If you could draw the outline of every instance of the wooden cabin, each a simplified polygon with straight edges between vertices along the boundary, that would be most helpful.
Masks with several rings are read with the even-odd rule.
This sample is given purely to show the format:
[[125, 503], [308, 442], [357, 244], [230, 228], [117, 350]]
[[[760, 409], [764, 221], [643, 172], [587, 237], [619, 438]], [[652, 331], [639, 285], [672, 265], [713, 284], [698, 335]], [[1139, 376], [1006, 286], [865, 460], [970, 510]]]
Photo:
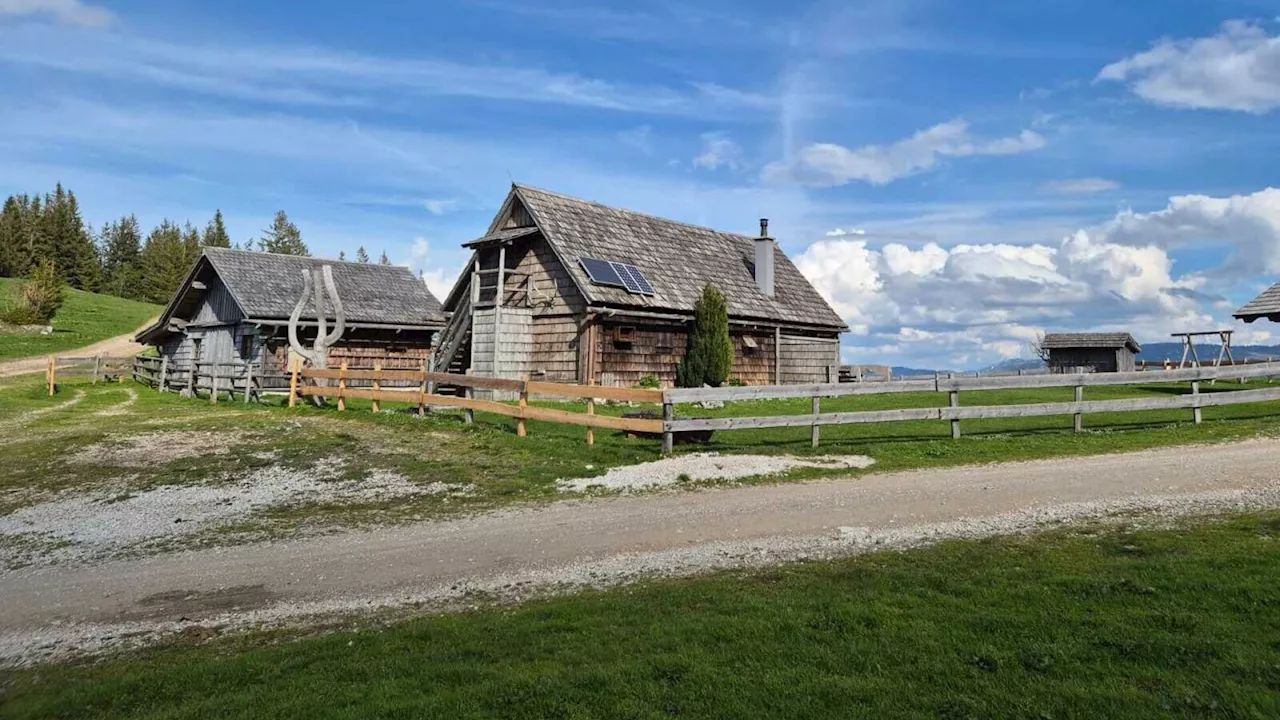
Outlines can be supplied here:
[[716, 285], [726, 296], [734, 356], [730, 380], [750, 384], [837, 382], [840, 359], [839, 334], [848, 327], [768, 235], [765, 220], [760, 238], [718, 231], [514, 184], [484, 236], [463, 245], [474, 251], [467, 267], [445, 300], [444, 310], [452, 315], [437, 349], [436, 368], [485, 376], [518, 377], [572, 383], [631, 386], [651, 378], [663, 387], [673, 386], [698, 297], [707, 282]]
[[1252, 323], [1260, 319], [1264, 319], [1274, 322], [1280, 322], [1280, 282], [1277, 282], [1251, 301], [1233, 313], [1233, 317], [1242, 320], [1246, 323]]
[[[266, 379], [287, 372], [289, 355], [288, 320], [303, 290], [302, 268], [310, 268], [317, 279], [322, 265], [332, 266], [335, 284], [346, 313], [346, 332], [328, 356], [331, 367], [347, 360], [350, 367], [371, 368], [377, 362], [385, 368], [419, 369], [429, 361], [433, 337], [446, 323], [438, 301], [407, 267], [333, 261], [307, 257], [205, 247], [156, 323], [137, 333], [136, 341], [157, 347], [171, 376], [179, 377], [195, 363], [252, 362], [255, 376]], [[301, 315], [299, 338], [308, 347], [315, 337], [316, 314], [310, 298]], [[333, 312], [328, 309], [328, 327], [333, 328]]]
[[1136, 369], [1135, 355], [1142, 349], [1129, 333], [1119, 332], [1115, 333], [1046, 333], [1040, 346], [1047, 354], [1046, 362], [1051, 372], [1130, 372]]

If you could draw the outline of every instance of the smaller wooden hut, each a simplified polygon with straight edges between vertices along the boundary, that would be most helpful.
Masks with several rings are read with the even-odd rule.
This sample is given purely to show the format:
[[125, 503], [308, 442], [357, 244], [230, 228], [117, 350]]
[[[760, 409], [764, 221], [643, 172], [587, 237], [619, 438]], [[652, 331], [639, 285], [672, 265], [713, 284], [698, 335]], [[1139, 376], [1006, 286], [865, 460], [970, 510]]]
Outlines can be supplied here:
[[1040, 348], [1047, 354], [1046, 362], [1051, 372], [1129, 372], [1136, 369], [1135, 357], [1142, 349], [1128, 332], [1107, 333], [1046, 333]]
[[1280, 322], [1280, 282], [1277, 282], [1251, 301], [1233, 313], [1234, 317], [1248, 323], [1252, 323], [1260, 319], [1264, 319], [1274, 322]]
[[[323, 265], [330, 265], [346, 314], [346, 333], [330, 353], [330, 364], [346, 362], [353, 368], [370, 368], [376, 363], [387, 369], [419, 369], [430, 356], [433, 338], [445, 322], [439, 302], [407, 267], [325, 260], [315, 258], [205, 247], [157, 322], [137, 334], [136, 341], [157, 347], [172, 377], [189, 371], [194, 363], [251, 363], [264, 386], [272, 386], [287, 369], [290, 349], [287, 338], [288, 319], [303, 289], [302, 268], [318, 273]], [[315, 310], [309, 302], [300, 319], [299, 340], [309, 345], [316, 335]]]

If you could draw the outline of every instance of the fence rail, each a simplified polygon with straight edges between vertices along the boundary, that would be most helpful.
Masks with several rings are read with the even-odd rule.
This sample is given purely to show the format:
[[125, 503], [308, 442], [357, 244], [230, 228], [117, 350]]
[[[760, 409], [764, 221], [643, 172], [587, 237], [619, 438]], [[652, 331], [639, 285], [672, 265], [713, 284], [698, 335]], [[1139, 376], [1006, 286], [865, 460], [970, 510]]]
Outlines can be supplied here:
[[[664, 451], [670, 451], [674, 432], [812, 426], [812, 444], [818, 446], [820, 425], [927, 420], [949, 420], [953, 437], [960, 437], [960, 420], [1063, 415], [1073, 415], [1075, 431], [1081, 431], [1083, 414], [1166, 409], [1193, 409], [1193, 422], [1200, 423], [1202, 407], [1232, 405], [1280, 400], [1280, 387], [1202, 394], [1200, 382], [1280, 377], [1280, 362], [1230, 366], [1210, 366], [1163, 371], [1002, 376], [941, 377], [872, 383], [672, 389], [664, 392]], [[683, 403], [795, 398], [811, 397], [812, 412], [800, 415], [718, 418], [675, 418], [672, 405]], [[948, 393], [948, 407], [829, 413], [820, 413], [820, 398], [845, 396], [928, 391]], [[960, 406], [960, 391], [1042, 388], [1051, 387], [1074, 387], [1075, 401], [1011, 405]], [[1167, 398], [1143, 398], [1084, 401], [1083, 394], [1085, 387], [1136, 384], [1191, 382], [1191, 393]]]

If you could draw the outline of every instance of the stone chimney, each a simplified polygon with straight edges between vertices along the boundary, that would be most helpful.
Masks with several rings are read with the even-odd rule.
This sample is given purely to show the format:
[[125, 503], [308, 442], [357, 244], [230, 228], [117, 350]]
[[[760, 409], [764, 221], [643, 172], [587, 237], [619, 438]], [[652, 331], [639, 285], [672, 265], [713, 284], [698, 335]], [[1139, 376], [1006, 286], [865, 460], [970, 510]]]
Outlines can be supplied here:
[[768, 235], [768, 218], [760, 218], [760, 235], [755, 241], [755, 278], [758, 289], [767, 296], [773, 297], [775, 293], [774, 273], [775, 267], [775, 240]]

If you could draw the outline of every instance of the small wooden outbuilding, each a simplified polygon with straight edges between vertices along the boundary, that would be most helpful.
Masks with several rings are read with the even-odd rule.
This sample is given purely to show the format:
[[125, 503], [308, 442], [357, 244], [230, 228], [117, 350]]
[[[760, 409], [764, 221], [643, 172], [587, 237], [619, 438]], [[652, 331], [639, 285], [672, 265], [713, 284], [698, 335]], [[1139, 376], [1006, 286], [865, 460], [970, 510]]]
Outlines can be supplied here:
[[1135, 359], [1141, 348], [1131, 335], [1125, 332], [1107, 333], [1050, 333], [1045, 335], [1039, 347], [1047, 353], [1046, 362], [1052, 372], [1133, 372], [1136, 367]]
[[527, 377], [558, 382], [630, 386], [649, 378], [665, 388], [674, 384], [677, 366], [684, 353], [695, 304], [705, 284], [713, 283], [726, 297], [734, 355], [730, 380], [750, 384], [837, 382], [840, 359], [839, 334], [848, 327], [768, 235], [765, 220], [759, 237], [720, 231], [622, 209], [515, 183], [484, 236], [465, 244], [474, 253], [443, 305], [451, 317], [439, 344], [435, 367], [484, 376]]
[[1280, 322], [1280, 282], [1277, 282], [1251, 301], [1234, 312], [1232, 316], [1247, 323], [1252, 323], [1260, 319], [1264, 319], [1274, 322]]
[[[303, 289], [302, 269], [308, 268], [318, 275], [322, 266], [329, 264], [346, 314], [346, 333], [330, 352], [329, 365], [334, 366], [345, 361], [352, 367], [371, 368], [376, 362], [386, 368], [418, 369], [429, 359], [433, 339], [445, 321], [438, 301], [408, 268], [211, 247], [204, 249], [156, 323], [137, 333], [136, 341], [157, 347], [171, 376], [185, 374], [194, 363], [253, 362], [255, 378], [287, 372], [290, 349], [287, 337], [289, 318]], [[301, 317], [299, 339], [308, 346], [314, 339], [317, 325], [313, 304], [308, 302]]]

